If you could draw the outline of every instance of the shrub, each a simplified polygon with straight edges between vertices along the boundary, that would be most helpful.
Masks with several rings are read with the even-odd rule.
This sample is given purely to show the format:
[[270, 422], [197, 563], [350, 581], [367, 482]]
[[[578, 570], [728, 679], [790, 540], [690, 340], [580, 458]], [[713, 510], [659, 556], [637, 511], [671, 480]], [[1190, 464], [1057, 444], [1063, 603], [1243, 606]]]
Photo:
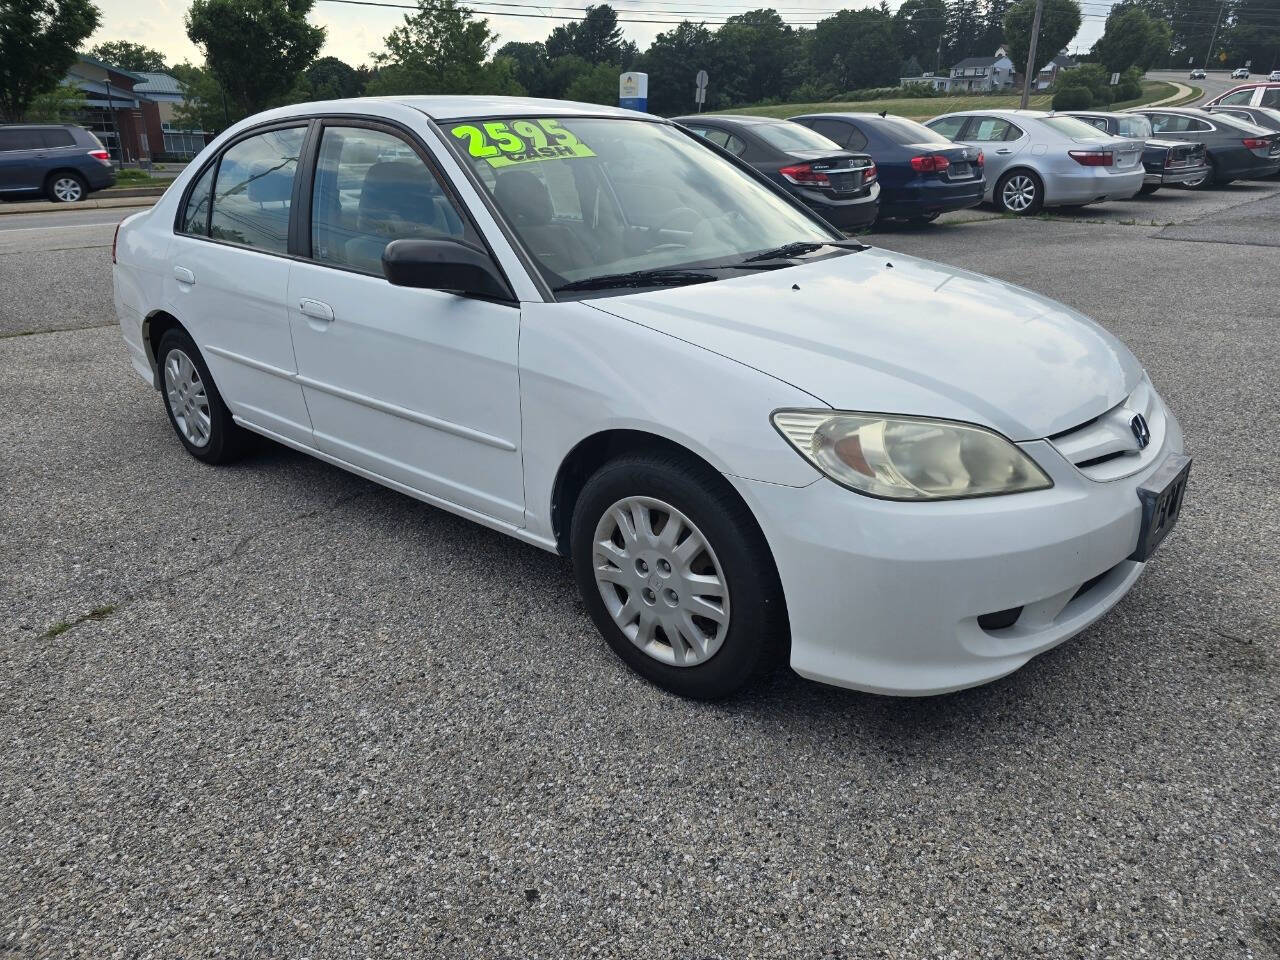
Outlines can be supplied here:
[[1087, 87], [1079, 86], [1060, 87], [1055, 93], [1052, 102], [1052, 108], [1056, 111], [1090, 109], [1096, 104], [1092, 93]]

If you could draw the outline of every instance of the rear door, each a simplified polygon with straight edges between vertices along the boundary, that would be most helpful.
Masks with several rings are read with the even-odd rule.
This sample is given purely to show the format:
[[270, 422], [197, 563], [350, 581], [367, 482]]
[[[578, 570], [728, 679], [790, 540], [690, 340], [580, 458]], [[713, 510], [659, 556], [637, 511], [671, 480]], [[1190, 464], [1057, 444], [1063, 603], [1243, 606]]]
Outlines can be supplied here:
[[37, 155], [44, 152], [43, 141], [38, 130], [30, 128], [0, 129], [0, 191], [27, 191], [40, 189], [43, 184], [44, 169]]
[[424, 494], [513, 525], [522, 525], [524, 501], [521, 459], [518, 356], [520, 313], [518, 304], [497, 303], [441, 291], [393, 286], [382, 275], [381, 256], [388, 242], [403, 238], [452, 239], [483, 247], [484, 242], [445, 183], [429, 153], [391, 127], [352, 118], [324, 122], [308, 193], [310, 213], [299, 222], [299, 258], [292, 263], [288, 302], [298, 372], [319, 450]]
[[312, 445], [312, 431], [297, 373], [289, 327], [288, 292], [290, 261], [288, 257], [290, 217], [294, 202], [295, 176], [308, 126], [305, 119], [255, 131], [240, 138], [197, 178], [188, 194], [171, 249], [165, 287], [171, 311], [192, 333], [232, 413], [286, 440]]
[[986, 175], [989, 183], [994, 182], [1008, 168], [1027, 146], [1029, 138], [1023, 130], [1011, 122], [999, 117], [978, 115], [970, 117], [959, 135], [959, 141], [984, 151]]

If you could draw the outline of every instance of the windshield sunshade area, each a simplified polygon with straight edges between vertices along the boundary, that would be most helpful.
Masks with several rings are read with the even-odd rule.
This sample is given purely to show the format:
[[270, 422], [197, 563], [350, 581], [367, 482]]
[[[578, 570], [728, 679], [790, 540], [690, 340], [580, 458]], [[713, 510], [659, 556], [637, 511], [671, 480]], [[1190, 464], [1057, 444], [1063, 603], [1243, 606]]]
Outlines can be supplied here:
[[571, 285], [582, 291], [596, 278], [650, 271], [690, 270], [690, 278], [711, 279], [697, 271], [742, 264], [749, 256], [801, 241], [823, 246], [841, 237], [685, 132], [666, 123], [618, 118], [531, 118], [446, 122], [445, 133], [473, 170], [553, 291]]

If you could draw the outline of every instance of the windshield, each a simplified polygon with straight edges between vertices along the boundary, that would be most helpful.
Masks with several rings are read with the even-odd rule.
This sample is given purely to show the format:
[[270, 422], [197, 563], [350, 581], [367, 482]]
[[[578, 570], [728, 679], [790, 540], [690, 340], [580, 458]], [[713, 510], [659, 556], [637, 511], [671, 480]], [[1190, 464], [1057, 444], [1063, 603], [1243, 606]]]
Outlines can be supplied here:
[[822, 244], [841, 238], [686, 132], [664, 123], [616, 118], [530, 118], [446, 122], [444, 130], [477, 176], [551, 288], [599, 277], [637, 271], [668, 270], [743, 262], [748, 256], [799, 241]]
[[1109, 135], [1090, 124], [1074, 117], [1066, 116], [1053, 116], [1042, 118], [1041, 122], [1058, 132], [1074, 139], [1108, 139]]
[[1145, 116], [1135, 115], [1126, 115], [1117, 118], [1117, 125], [1118, 134], [1123, 137], [1137, 139], [1147, 139], [1152, 137], [1153, 133], [1150, 121]]
[[784, 151], [803, 150], [839, 151], [842, 149], [837, 143], [805, 126], [789, 121], [782, 121], [774, 123], [752, 124], [749, 128], [752, 132], [771, 146]]
[[950, 146], [954, 142], [932, 129], [912, 120], [895, 117], [887, 117], [870, 122], [871, 124], [891, 141], [901, 145], [912, 145], [933, 143]]

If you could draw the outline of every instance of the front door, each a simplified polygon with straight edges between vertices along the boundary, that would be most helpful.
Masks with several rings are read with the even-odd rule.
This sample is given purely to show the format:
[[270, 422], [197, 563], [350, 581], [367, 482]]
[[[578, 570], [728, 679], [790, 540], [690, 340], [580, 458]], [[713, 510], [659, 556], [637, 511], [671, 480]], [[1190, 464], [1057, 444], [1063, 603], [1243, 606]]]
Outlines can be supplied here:
[[190, 192], [173, 244], [164, 284], [172, 312], [190, 331], [232, 413], [282, 438], [311, 446], [311, 429], [300, 385], [295, 380], [296, 369], [289, 327], [288, 294], [290, 260], [286, 258], [294, 178], [307, 128], [301, 125], [258, 133], [231, 146], [216, 164], [203, 173]]
[[427, 495], [513, 525], [523, 524], [523, 480], [521, 460], [518, 362], [519, 308], [435, 291], [391, 286], [381, 274], [381, 253], [389, 241], [401, 238], [450, 238], [480, 244], [480, 240], [425, 159], [426, 154], [389, 129], [341, 122], [326, 124], [320, 141], [311, 196], [309, 235], [301, 241], [310, 258], [293, 263], [289, 285], [289, 305], [298, 370], [318, 447], [326, 453]]

